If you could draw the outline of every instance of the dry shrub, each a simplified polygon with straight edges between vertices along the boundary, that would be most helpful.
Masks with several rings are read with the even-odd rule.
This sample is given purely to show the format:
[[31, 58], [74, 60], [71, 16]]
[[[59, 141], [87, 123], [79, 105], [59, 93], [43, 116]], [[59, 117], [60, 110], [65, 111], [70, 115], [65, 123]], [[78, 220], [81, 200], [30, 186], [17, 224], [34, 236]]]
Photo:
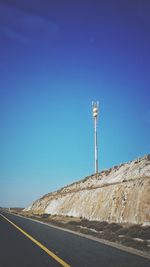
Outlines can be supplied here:
[[125, 235], [129, 237], [136, 238], [140, 238], [146, 240], [150, 239], [150, 226], [142, 226], [138, 225], [134, 225], [127, 228], [124, 228], [120, 229], [116, 232], [118, 236], [119, 235]]
[[130, 237], [126, 237], [128, 236], [124, 237], [121, 241], [121, 243], [125, 245], [126, 246], [132, 247], [137, 249], [142, 250], [148, 251], [149, 250], [147, 246], [147, 241], [143, 241], [143, 242], [135, 240], [134, 240]]

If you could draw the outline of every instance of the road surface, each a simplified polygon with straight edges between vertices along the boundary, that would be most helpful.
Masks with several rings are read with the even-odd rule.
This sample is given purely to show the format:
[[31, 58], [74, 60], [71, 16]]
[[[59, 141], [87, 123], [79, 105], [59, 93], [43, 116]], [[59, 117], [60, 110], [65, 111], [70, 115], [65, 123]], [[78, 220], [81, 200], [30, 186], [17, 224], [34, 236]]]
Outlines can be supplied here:
[[60, 266], [69, 267], [69, 266], [76, 267], [150, 267], [150, 260], [136, 255], [131, 254], [86, 238], [45, 225], [34, 221], [5, 212], [0, 212], [0, 267], [62, 267]]

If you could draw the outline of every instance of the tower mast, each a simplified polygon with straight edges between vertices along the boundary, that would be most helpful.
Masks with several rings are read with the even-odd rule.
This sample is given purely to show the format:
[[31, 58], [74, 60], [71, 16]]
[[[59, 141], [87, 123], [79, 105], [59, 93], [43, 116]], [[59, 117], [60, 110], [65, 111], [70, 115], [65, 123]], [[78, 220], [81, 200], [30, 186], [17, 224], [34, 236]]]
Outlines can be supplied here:
[[95, 166], [95, 172], [97, 175], [98, 171], [98, 148], [97, 133], [97, 123], [98, 119], [99, 107], [99, 102], [92, 102], [93, 117], [94, 121], [94, 150]]

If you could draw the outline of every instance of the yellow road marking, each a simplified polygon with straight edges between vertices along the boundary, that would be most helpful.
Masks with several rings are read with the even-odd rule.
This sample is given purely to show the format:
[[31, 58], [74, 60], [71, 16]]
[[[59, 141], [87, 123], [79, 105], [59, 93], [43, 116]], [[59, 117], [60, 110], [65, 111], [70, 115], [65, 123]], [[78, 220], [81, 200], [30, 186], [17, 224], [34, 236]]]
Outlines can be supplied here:
[[38, 246], [43, 250], [51, 257], [54, 259], [63, 266], [66, 267], [71, 267], [70, 265], [65, 262], [60, 258], [57, 256], [43, 245], [41, 243], [31, 236], [26, 232], [19, 227], [14, 223], [5, 217], [4, 215], [0, 214], [1, 216], [16, 228], [22, 233], [26, 236]]

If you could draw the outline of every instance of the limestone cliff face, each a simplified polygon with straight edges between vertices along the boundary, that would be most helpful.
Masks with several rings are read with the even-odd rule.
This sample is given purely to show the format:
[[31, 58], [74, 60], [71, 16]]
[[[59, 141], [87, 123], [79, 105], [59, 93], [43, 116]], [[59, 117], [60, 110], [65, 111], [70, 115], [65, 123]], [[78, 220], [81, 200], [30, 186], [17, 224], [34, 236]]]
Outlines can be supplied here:
[[96, 176], [94, 175], [87, 177], [80, 181], [65, 187], [53, 193], [48, 194], [36, 201], [29, 207], [25, 210], [31, 210], [38, 213], [44, 213], [73, 216], [86, 218], [90, 220], [95, 220], [112, 222], [123, 223], [150, 224], [150, 154], [144, 157], [112, 168], [108, 170], [103, 171]]

